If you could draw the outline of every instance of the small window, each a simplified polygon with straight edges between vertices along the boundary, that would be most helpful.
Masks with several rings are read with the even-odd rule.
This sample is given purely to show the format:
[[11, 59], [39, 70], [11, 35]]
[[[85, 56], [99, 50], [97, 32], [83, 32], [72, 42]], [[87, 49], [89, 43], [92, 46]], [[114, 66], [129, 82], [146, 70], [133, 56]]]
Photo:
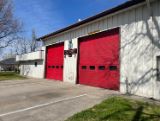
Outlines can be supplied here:
[[63, 69], [63, 66], [60, 67]]
[[95, 70], [95, 66], [90, 66], [90, 70]]
[[55, 66], [52, 66], [52, 68], [55, 68]]
[[86, 70], [88, 68], [85, 66], [80, 67], [84, 70]]
[[34, 65], [35, 65], [36, 68], [37, 66], [37, 62], [36, 61]]
[[157, 81], [160, 81], [160, 56], [157, 56]]
[[56, 66], [57, 70], [59, 67], [60, 66]]
[[105, 66], [99, 66], [98, 69], [101, 70], [105, 70]]
[[111, 66], [110, 65], [109, 70], [113, 71], [117, 70], [117, 66]]

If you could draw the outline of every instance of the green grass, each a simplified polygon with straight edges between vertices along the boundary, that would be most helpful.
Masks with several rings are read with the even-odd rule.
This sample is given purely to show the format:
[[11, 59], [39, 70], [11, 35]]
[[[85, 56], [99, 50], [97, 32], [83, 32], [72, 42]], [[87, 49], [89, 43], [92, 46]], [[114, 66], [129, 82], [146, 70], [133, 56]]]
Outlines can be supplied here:
[[74, 115], [65, 121], [160, 121], [160, 106], [159, 106], [155, 104], [151, 104], [133, 100], [120, 97], [112, 97], [95, 106], [91, 108]]
[[14, 80], [25, 79], [25, 77], [23, 77], [18, 74], [14, 72], [0, 72], [0, 81], [7, 80]]

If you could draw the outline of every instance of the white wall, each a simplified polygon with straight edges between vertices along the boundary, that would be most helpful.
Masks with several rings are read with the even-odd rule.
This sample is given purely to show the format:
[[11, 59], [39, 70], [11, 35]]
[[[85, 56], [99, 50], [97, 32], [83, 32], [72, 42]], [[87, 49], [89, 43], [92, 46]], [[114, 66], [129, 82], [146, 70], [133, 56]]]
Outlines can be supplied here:
[[[121, 27], [120, 33], [121, 37], [120, 39], [121, 43], [120, 52], [120, 61], [121, 65], [120, 72], [120, 92], [124, 93], [128, 92], [137, 95], [149, 97], [153, 97], [160, 100], [160, 83], [156, 79], [156, 62], [155, 58], [158, 53], [160, 49], [160, 42], [159, 44], [160, 36], [160, 0], [155, 0], [152, 4], [153, 13], [154, 15], [153, 20], [150, 16], [147, 7], [146, 3], [141, 4], [117, 13], [99, 19], [78, 27], [66, 32], [60, 34], [49, 39], [44, 41], [45, 45], [51, 44], [57, 41], [62, 41], [69, 40], [80, 37], [80, 36], [84, 36], [93, 31], [98, 30], [102, 31], [117, 27]], [[67, 65], [64, 71], [65, 75], [69, 74], [69, 67], [77, 64], [76, 58], [69, 61], [68, 57], [65, 61], [65, 65]], [[65, 76], [65, 81], [69, 80], [73, 82], [68, 78], [73, 76]], [[126, 85], [126, 79], [129, 82]], [[65, 46], [68, 44], [65, 42]]]
[[[76, 84], [77, 76], [77, 61], [78, 55], [76, 54], [74, 55], [71, 56], [73, 57], [68, 57], [68, 55], [66, 55], [66, 57], [64, 59], [64, 64], [63, 77], [63, 81], [72, 83]], [[77, 38], [76, 38], [72, 40], [73, 46], [73, 48], [78, 48], [78, 46], [77, 41], [78, 43]], [[68, 42], [70, 41], [65, 41], [64, 46], [64, 50], [68, 50]]]
[[[20, 74], [24, 76], [36, 78], [44, 78], [44, 61], [42, 60], [35, 61], [37, 60], [33, 61], [23, 62], [20, 63]], [[37, 67], [35, 66], [35, 62], [37, 62]]]
[[[25, 54], [19, 55], [16, 56], [16, 61], [27, 61], [36, 60], [40, 60], [44, 59], [44, 51], [42, 50], [38, 51]], [[44, 47], [43, 46], [43, 48], [44, 48]]]
[[[149, 33], [151, 29], [150, 24], [151, 26], [151, 23], [147, 8], [148, 7], [144, 6], [127, 12], [120, 20], [120, 21], [124, 21], [124, 25], [122, 26], [121, 27], [121, 92], [126, 93], [127, 89], [129, 93], [148, 97], [153, 97], [153, 90], [152, 71], [153, 73], [152, 64], [152, 41], [149, 36]], [[126, 80], [128, 80], [128, 87], [126, 90], [127, 85], [126, 84]]]

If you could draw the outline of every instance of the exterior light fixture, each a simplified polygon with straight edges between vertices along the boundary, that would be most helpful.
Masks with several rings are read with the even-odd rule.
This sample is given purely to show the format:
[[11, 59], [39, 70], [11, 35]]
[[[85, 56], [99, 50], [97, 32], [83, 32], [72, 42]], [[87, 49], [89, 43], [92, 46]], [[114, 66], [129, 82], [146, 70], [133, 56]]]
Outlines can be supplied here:
[[72, 49], [73, 48], [73, 44], [72, 40], [69, 40], [68, 45], [68, 49]]

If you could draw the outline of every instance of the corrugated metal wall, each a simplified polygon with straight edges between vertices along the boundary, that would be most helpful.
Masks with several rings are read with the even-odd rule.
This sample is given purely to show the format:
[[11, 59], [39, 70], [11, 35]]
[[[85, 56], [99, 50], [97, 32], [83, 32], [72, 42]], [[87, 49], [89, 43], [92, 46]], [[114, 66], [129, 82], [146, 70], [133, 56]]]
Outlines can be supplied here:
[[[74, 38], [78, 38], [78, 37], [86, 35], [91, 32], [98, 30], [102, 30], [101, 31], [117, 27], [121, 27], [121, 56], [121, 60], [120, 58], [121, 64], [121, 84], [120, 91], [124, 93], [127, 91], [130, 93], [136, 94], [142, 96], [151, 97], [155, 97], [160, 99], [160, 82], [156, 81], [156, 64], [155, 57], [160, 49], [159, 41], [160, 39], [160, 0], [155, 0], [157, 1], [152, 3], [152, 8], [154, 16], [152, 19], [149, 15], [149, 13], [146, 4], [121, 12], [111, 16], [107, 16], [98, 20], [91, 22], [90, 23], [71, 30], [67, 32], [60, 34], [55, 37], [52, 38], [45, 41], [44, 42], [45, 45], [51, 44], [57, 41], [61, 41], [70, 40]], [[128, 82], [127, 84], [126, 86], [126, 82]]]

